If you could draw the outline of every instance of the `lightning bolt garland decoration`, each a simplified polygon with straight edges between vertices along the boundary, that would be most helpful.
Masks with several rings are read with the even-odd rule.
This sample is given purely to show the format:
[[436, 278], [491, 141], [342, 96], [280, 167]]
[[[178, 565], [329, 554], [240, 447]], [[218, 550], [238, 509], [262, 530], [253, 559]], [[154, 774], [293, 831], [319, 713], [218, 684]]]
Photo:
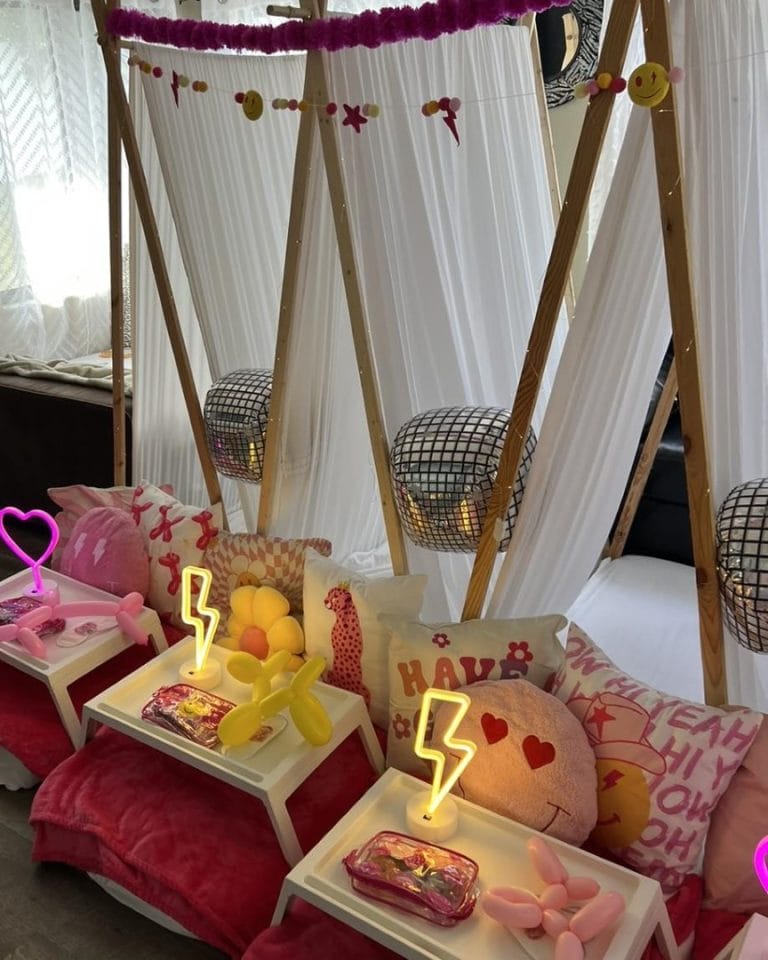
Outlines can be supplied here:
[[[220, 613], [216, 608], [206, 606], [213, 576], [209, 569], [188, 565], [182, 569], [182, 602], [181, 617], [184, 623], [195, 628], [195, 671], [201, 674], [205, 669], [213, 640], [219, 625]], [[202, 582], [198, 593], [197, 614], [192, 611], [192, 577], [199, 577]], [[206, 627], [205, 615], [209, 618]]]
[[[416, 755], [425, 760], [434, 760], [433, 780], [430, 797], [425, 814], [426, 819], [431, 818], [475, 755], [477, 747], [474, 742], [457, 738], [454, 736], [471, 703], [470, 697], [463, 692], [430, 688], [425, 691], [422, 701], [414, 748]], [[446, 752], [461, 755], [456, 765], [448, 775], [444, 777], [445, 767], [445, 755], [442, 751], [425, 745], [426, 731], [433, 701], [440, 701], [455, 704], [457, 709], [445, 732], [443, 742]]]

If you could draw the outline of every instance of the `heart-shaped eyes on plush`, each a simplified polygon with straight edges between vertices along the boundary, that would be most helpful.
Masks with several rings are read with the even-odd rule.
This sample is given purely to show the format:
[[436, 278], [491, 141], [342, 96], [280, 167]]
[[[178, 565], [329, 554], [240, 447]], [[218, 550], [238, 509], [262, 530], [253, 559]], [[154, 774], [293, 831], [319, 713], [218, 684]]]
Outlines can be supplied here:
[[498, 718], [486, 711], [481, 718], [481, 725], [488, 744], [491, 745], [500, 741], [506, 737], [508, 733], [508, 723], [502, 718]]
[[553, 744], [549, 742], [542, 742], [534, 735], [529, 735], [523, 741], [522, 745], [524, 754], [529, 765], [534, 770], [544, 766], [554, 761], [555, 757], [555, 748]]

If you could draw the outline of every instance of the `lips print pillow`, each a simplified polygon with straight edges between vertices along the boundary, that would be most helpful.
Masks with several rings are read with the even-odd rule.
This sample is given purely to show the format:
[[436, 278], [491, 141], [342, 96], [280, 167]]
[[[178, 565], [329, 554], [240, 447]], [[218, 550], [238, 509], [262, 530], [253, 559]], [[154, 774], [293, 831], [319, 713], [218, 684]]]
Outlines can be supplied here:
[[[596, 760], [584, 730], [568, 709], [554, 697], [524, 679], [477, 682], [462, 689], [471, 699], [471, 704], [456, 733], [457, 738], [472, 740], [477, 746], [477, 753], [458, 780], [453, 792], [477, 804], [555, 838], [578, 845], [584, 842], [594, 827], [597, 819]], [[443, 745], [444, 735], [457, 707], [445, 702], [436, 710], [430, 745], [445, 754], [447, 771], [457, 761]]]

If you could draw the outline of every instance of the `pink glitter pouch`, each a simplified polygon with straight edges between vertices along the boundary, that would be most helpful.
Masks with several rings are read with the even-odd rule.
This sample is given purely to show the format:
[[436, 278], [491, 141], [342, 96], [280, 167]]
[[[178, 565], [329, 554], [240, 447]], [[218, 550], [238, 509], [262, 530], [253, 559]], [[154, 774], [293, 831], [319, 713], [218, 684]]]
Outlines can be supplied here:
[[[20, 617], [42, 605], [41, 601], [31, 597], [19, 596], [0, 601], [0, 625], [15, 623]], [[41, 639], [63, 631], [66, 625], [65, 620], [61, 618], [47, 620], [32, 629]]]
[[158, 689], [143, 708], [141, 715], [143, 719], [167, 729], [203, 746], [213, 749], [219, 744], [217, 732], [219, 722], [236, 704], [187, 684], [176, 684]]
[[431, 844], [397, 832], [383, 831], [376, 834], [359, 849], [351, 851], [343, 860], [354, 889], [365, 895], [419, 916], [442, 926], [451, 926], [464, 919], [472, 913], [478, 894], [477, 882], [478, 866], [476, 862], [458, 852]]

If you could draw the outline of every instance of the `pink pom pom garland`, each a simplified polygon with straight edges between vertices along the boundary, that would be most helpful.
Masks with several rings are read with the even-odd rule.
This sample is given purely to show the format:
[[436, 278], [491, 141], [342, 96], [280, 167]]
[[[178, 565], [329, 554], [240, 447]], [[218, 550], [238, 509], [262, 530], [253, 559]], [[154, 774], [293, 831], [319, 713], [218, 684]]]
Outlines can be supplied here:
[[115, 8], [107, 16], [107, 29], [112, 35], [137, 39], [150, 43], [197, 50], [214, 50], [229, 49], [270, 54], [301, 50], [337, 50], [358, 46], [374, 48], [384, 44], [415, 39], [432, 40], [442, 35], [498, 23], [504, 18], [565, 5], [569, 0], [434, 0], [418, 8], [404, 7], [383, 8], [380, 12], [366, 11], [353, 17], [310, 20], [292, 20], [273, 27], [219, 24], [203, 21], [179, 20], [152, 17], [133, 10]]

